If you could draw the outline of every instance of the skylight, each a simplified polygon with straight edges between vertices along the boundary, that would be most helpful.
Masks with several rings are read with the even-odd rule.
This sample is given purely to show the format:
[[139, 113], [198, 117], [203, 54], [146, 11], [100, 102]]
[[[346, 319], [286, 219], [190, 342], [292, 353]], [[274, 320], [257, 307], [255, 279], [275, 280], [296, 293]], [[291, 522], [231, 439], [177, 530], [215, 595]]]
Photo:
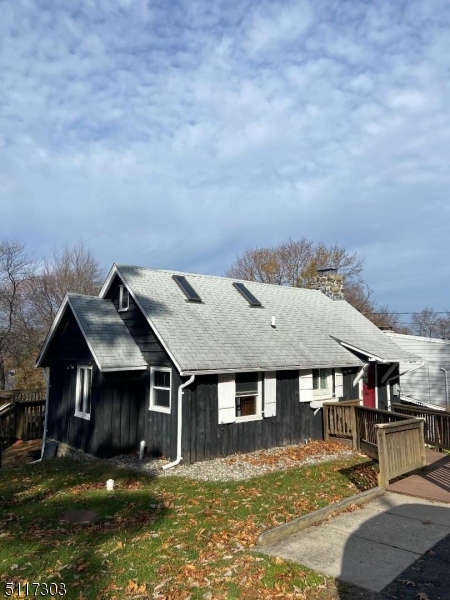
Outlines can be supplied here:
[[233, 284], [236, 289], [240, 292], [252, 307], [261, 307], [262, 305], [260, 301], [249, 291], [243, 283], [234, 282]]
[[197, 294], [193, 288], [184, 276], [180, 275], [173, 275], [173, 278], [185, 295], [187, 299], [191, 302], [202, 302], [201, 297]]

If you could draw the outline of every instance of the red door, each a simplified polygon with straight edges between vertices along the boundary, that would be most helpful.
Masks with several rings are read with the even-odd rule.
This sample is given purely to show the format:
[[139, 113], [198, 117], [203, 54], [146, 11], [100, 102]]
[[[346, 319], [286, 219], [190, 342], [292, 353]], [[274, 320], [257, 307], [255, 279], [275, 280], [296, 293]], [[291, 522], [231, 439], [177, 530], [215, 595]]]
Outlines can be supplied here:
[[367, 407], [376, 408], [375, 383], [375, 363], [371, 362], [368, 366], [365, 372], [363, 379], [363, 406]]

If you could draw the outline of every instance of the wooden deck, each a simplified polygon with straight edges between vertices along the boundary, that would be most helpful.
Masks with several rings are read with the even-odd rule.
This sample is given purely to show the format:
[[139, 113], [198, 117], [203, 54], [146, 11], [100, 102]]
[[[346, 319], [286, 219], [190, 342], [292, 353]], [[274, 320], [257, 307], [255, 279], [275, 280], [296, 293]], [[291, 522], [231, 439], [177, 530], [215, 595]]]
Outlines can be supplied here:
[[450, 455], [439, 453], [426, 448], [426, 465], [419, 474], [408, 476], [390, 485], [387, 489], [390, 491], [431, 500], [450, 503]]

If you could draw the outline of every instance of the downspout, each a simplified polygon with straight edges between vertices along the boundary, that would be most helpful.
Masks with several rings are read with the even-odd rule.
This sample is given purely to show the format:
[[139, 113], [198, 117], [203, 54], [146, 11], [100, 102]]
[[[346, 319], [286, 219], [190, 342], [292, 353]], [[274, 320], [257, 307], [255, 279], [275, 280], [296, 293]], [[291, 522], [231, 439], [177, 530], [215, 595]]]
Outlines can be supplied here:
[[449, 403], [449, 391], [448, 386], [447, 371], [446, 369], [441, 367], [440, 370], [444, 372], [445, 377], [445, 381], [446, 399], [446, 404], [448, 407]]
[[47, 428], [48, 416], [49, 394], [50, 384], [49, 373], [49, 369], [45, 367], [44, 372], [44, 377], [46, 381], [46, 399], [44, 419], [43, 435], [42, 439], [41, 456], [38, 460], [32, 462], [31, 465], [42, 461], [43, 459], [46, 440]]
[[183, 390], [194, 381], [196, 375], [192, 375], [189, 380], [179, 386], [178, 391], [178, 410], [177, 433], [177, 456], [175, 460], [167, 465], [163, 466], [163, 471], [173, 467], [177, 465], [181, 462], [182, 458], [181, 454], [182, 436], [182, 400]]

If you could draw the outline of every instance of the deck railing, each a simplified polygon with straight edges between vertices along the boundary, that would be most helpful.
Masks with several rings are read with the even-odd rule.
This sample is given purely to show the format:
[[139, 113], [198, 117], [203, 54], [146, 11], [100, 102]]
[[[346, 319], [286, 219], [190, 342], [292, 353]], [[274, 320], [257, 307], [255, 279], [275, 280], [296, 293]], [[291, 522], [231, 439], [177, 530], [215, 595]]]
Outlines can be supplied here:
[[336, 441], [346, 440], [351, 441], [352, 447], [360, 450], [372, 458], [379, 461], [380, 471], [379, 484], [386, 487], [391, 479], [406, 473], [419, 469], [425, 465], [424, 420], [416, 417], [410, 418], [406, 415], [395, 412], [379, 410], [361, 406], [359, 401], [324, 403], [323, 407], [324, 429], [324, 440], [332, 439]]
[[450, 413], [442, 411], [430, 409], [422, 407], [411, 406], [400, 404], [393, 404], [392, 408], [398, 413], [410, 416], [424, 419], [424, 435], [425, 443], [435, 447], [436, 451], [450, 450]]
[[7, 404], [7, 402], [24, 401], [45, 401], [46, 395], [46, 391], [41, 388], [34, 388], [32, 389], [25, 389], [3, 390], [0, 391], [0, 406], [3, 400]]
[[390, 423], [376, 424], [380, 473], [379, 478], [379, 485], [383, 487], [388, 487], [390, 480], [412, 471], [419, 470], [426, 464], [424, 437], [423, 432], [424, 420], [414, 418]]
[[6, 392], [0, 392], [0, 467], [1, 465], [1, 455], [2, 451], [9, 447], [17, 438], [26, 441], [42, 438], [43, 433], [45, 413], [45, 391], [34, 389], [32, 390], [14, 390]]

